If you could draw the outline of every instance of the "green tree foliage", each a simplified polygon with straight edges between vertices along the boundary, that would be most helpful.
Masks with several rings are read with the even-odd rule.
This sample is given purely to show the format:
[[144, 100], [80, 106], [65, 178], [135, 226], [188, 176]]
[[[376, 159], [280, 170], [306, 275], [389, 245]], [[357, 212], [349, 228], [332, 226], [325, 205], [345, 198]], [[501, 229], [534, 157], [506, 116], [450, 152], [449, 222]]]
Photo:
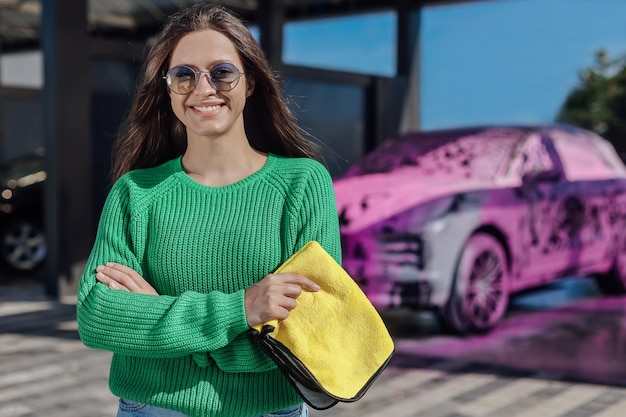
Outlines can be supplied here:
[[580, 85], [569, 93], [557, 118], [558, 122], [567, 123], [585, 128], [595, 132], [612, 142], [622, 157], [626, 157], [626, 56], [611, 59], [605, 51], [598, 51], [595, 56], [595, 61], [592, 66], [580, 72]]

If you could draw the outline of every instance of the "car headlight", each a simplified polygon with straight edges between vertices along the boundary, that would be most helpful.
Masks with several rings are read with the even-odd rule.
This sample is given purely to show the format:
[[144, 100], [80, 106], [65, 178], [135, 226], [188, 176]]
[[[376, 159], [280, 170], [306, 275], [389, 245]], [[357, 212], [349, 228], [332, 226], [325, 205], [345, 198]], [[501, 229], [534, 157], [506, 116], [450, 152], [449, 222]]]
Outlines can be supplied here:
[[415, 207], [411, 210], [402, 216], [409, 219], [410, 224], [403, 227], [407, 227], [411, 230], [420, 230], [427, 225], [430, 226], [437, 223], [442, 229], [445, 224], [445, 216], [451, 211], [456, 199], [454, 196], [449, 196], [430, 201]]

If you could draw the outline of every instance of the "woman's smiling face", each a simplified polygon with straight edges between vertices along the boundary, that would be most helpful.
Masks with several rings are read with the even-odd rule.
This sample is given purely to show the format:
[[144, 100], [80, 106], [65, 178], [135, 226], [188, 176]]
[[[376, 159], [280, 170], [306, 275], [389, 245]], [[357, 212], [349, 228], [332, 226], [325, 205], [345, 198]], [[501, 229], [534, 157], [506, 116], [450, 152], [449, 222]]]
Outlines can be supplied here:
[[169, 90], [172, 109], [177, 118], [186, 126], [188, 139], [196, 137], [217, 137], [228, 134], [232, 134], [245, 136], [243, 117], [243, 110], [248, 96], [252, 93], [255, 84], [243, 73], [236, 85], [231, 91], [218, 91], [210, 84], [208, 71], [220, 63], [231, 63], [242, 72], [245, 72], [239, 55], [232, 42], [225, 35], [213, 30], [205, 30], [189, 33], [180, 39], [172, 54], [169, 65], [169, 69], [178, 66], [185, 66], [197, 71], [204, 71], [199, 77], [197, 85], [190, 94], [181, 95]]

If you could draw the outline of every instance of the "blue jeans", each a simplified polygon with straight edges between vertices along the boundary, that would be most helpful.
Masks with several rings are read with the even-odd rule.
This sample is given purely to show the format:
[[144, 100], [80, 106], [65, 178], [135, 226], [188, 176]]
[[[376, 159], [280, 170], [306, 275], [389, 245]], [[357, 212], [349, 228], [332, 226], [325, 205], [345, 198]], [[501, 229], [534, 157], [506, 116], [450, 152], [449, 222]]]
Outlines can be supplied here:
[[[179, 412], [124, 399], [120, 399], [117, 417], [189, 417]], [[309, 417], [308, 407], [304, 404], [303, 404], [257, 417]]]

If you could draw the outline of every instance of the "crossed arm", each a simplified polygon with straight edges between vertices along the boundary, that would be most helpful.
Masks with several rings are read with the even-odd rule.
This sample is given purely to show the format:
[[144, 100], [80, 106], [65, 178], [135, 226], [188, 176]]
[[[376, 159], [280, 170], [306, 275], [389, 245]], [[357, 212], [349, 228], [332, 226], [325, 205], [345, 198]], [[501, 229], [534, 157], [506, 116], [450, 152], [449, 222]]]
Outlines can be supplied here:
[[[319, 287], [316, 283], [301, 275], [290, 273], [282, 273], [280, 274], [269, 274], [259, 281], [245, 290], [244, 303], [247, 322], [249, 326], [254, 326], [272, 319], [285, 320], [297, 304], [297, 299], [303, 290], [312, 291], [318, 291]], [[157, 291], [139, 274], [131, 268], [117, 263], [110, 262], [96, 268], [96, 279], [113, 290], [123, 290], [131, 292], [158, 296]]]

